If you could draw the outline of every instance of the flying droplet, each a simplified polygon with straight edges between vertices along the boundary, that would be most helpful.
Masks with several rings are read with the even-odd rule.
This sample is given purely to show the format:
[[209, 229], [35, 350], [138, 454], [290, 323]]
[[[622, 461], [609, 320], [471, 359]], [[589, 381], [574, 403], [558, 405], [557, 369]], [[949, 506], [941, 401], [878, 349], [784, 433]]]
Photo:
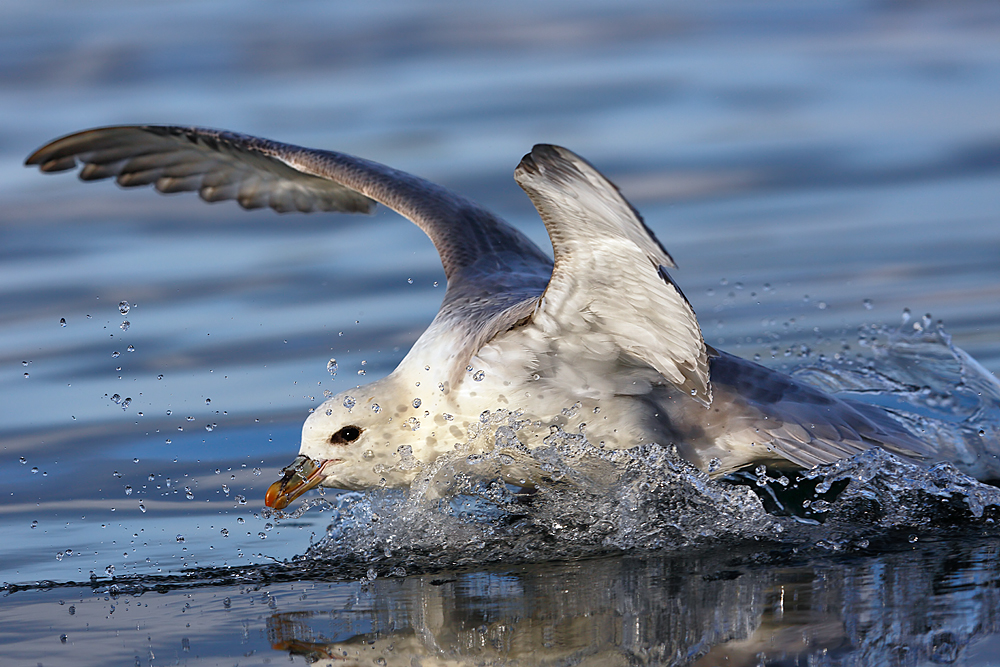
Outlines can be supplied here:
[[327, 369], [331, 376], [335, 376], [338, 369], [338, 365], [336, 359], [332, 358], [328, 362]]
[[63, 327], [67, 326], [67, 323], [65, 318], [60, 318], [60, 325]]
[[130, 310], [130, 306], [129, 302], [125, 301], [121, 301], [119, 305], [119, 309], [121, 314], [126, 315]]
[[414, 408], [418, 408], [422, 405], [421, 399], [417, 398], [415, 398], [412, 403], [412, 404]]
[[343, 402], [343, 406], [350, 411], [356, 404], [355, 398], [351, 396], [346, 396]]
[[479, 382], [481, 382], [485, 377], [485, 372], [482, 370], [478, 370], [473, 376], [473, 380]]
[[121, 323], [120, 327], [122, 331], [126, 331], [128, 330], [130, 326], [130, 321], [126, 320]]

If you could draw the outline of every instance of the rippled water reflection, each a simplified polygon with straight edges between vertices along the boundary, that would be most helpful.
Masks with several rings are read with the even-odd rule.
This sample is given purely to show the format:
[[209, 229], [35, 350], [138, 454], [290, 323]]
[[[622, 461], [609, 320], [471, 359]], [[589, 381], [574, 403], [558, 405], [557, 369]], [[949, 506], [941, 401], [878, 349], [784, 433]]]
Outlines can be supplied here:
[[[5, 622], [2, 633], [7, 659], [27, 664], [42, 656], [81, 665], [129, 663], [264, 664], [294, 659], [324, 665], [621, 665], [646, 664], [740, 665], [781, 664], [848, 665], [992, 664], [1000, 647], [999, 542], [993, 540], [954, 539], [914, 544], [882, 554], [819, 559], [797, 557], [793, 551], [732, 550], [666, 558], [650, 553], [609, 559], [428, 574], [338, 583], [335, 569], [263, 567], [240, 572], [198, 571], [161, 581], [155, 590], [130, 584], [14, 591], [4, 601], [18, 606], [18, 617]], [[49, 629], [43, 643], [36, 638], [40, 624]]]
[[[861, 548], [856, 538], [841, 561], [787, 552], [734, 551], [731, 561], [658, 555], [412, 576], [361, 582], [365, 567], [260, 575], [323, 540], [332, 514], [313, 511], [279, 522], [260, 513], [264, 489], [295, 450], [302, 418], [324, 395], [388, 373], [434, 315], [444, 278], [429, 241], [397, 216], [284, 216], [39, 175], [20, 166], [25, 156], [49, 138], [88, 126], [140, 122], [188, 123], [228, 128], [363, 155], [444, 183], [499, 212], [544, 246], [544, 230], [510, 173], [533, 142], [562, 143], [594, 162], [621, 186], [682, 267], [675, 276], [698, 312], [709, 344], [780, 367], [851, 357], [864, 348], [869, 325], [899, 325], [904, 308], [943, 319], [955, 343], [996, 374], [1000, 367], [1000, 38], [1000, 17], [994, 4], [794, 3], [508, 3], [487, 7], [432, 3], [125, 3], [0, 3], [0, 374], [1, 582], [82, 581], [83, 587], [21, 590], [0, 600], [0, 663], [257, 663], [346, 649], [391, 664], [531, 661], [671, 663], [772, 660], [806, 651], [815, 663], [906, 664], [959, 657], [983, 665], [997, 652], [995, 545], [913, 530]], [[137, 581], [168, 594], [116, 595], [110, 587]], [[331, 356], [339, 362], [335, 378], [324, 369]]]

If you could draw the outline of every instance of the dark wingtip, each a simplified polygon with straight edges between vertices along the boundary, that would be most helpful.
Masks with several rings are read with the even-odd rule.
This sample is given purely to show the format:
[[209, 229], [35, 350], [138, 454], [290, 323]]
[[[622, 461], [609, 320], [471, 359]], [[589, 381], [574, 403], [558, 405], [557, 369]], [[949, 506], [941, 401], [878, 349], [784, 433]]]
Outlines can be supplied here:
[[532, 152], [523, 156], [516, 169], [516, 173], [526, 173], [533, 174], [538, 173], [538, 168], [533, 158]]
[[555, 145], [547, 144], [535, 144], [530, 152], [524, 156], [518, 166], [516, 173], [538, 174], [542, 172], [542, 166], [549, 166], [558, 169], [563, 168], [567, 160], [564, 154], [568, 152], [567, 150]]

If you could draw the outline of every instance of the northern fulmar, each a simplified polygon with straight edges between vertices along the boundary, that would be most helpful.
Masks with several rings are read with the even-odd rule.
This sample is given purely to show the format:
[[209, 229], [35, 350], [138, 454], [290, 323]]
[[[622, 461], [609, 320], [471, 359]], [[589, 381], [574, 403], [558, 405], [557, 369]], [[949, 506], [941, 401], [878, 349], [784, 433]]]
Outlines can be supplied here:
[[[440, 456], [453, 451], [484, 412], [504, 408], [524, 416], [517, 439], [528, 448], [539, 445], [554, 425], [571, 433], [584, 429], [589, 443], [619, 450], [649, 443], [675, 446], [680, 456], [711, 475], [720, 476], [754, 464], [807, 469], [878, 447], [910, 460], [933, 461], [945, 454], [916, 437], [880, 408], [827, 394], [781, 373], [706, 345], [692, 306], [668, 271], [677, 265], [618, 188], [588, 162], [565, 148], [540, 143], [524, 156], [513, 174], [540, 214], [552, 242], [553, 260], [503, 219], [463, 197], [413, 175], [351, 155], [290, 145], [232, 132], [172, 126], [121, 126], [88, 130], [53, 141], [26, 159], [46, 172], [61, 172], [81, 165], [82, 180], [113, 178], [123, 187], [152, 185], [160, 192], [196, 191], [205, 201], [235, 200], [246, 209], [269, 207], [280, 212], [371, 212], [379, 202], [419, 225], [437, 248], [448, 283], [439, 313], [393, 372], [378, 381], [346, 390], [324, 402], [305, 419], [299, 455], [267, 492], [266, 505], [280, 510], [308, 490], [319, 485], [351, 490], [407, 486]], [[970, 475], [991, 476], [988, 470], [970, 470]], [[517, 483], [531, 484], [519, 470]]]

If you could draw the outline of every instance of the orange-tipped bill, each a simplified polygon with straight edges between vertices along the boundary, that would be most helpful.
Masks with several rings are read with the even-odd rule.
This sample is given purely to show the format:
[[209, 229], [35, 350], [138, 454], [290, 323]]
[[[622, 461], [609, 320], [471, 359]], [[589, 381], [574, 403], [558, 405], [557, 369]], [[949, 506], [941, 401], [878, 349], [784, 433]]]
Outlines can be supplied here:
[[282, 469], [282, 478], [269, 487], [265, 496], [265, 506], [280, 510], [286, 507], [295, 499], [321, 483], [326, 476], [323, 471], [327, 464], [338, 462], [334, 460], [319, 461], [300, 454], [290, 465]]

